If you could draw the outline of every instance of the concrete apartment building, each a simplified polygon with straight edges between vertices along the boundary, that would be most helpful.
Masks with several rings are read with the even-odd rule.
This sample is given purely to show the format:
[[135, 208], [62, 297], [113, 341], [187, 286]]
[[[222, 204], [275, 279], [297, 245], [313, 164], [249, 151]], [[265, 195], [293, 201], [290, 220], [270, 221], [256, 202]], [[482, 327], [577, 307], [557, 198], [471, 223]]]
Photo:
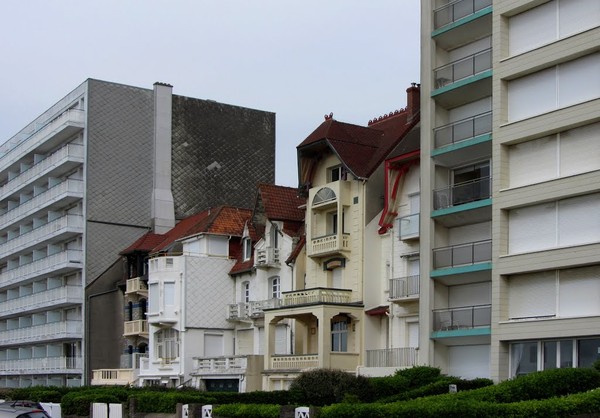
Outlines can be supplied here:
[[[87, 371], [115, 359], [105, 357], [101, 344], [114, 341], [101, 336], [90, 345], [86, 339], [91, 327], [111, 328], [123, 335], [123, 299], [116, 285], [123, 278], [120, 272], [98, 286], [98, 276], [109, 277], [121, 250], [149, 231], [162, 233], [172, 228], [177, 220], [223, 201], [246, 206], [253, 201], [256, 183], [274, 181], [274, 114], [171, 94], [173, 87], [157, 82], [152, 90], [89, 79], [60, 100], [0, 147], [0, 354], [0, 388], [39, 385], [79, 385], [87, 382]], [[89, 309], [94, 304], [99, 310]]]
[[478, 0], [423, 0], [422, 5], [422, 55], [421, 232], [420, 363], [441, 367], [445, 373], [467, 377], [487, 377], [502, 380], [534, 371], [562, 367], [587, 367], [600, 356], [600, 224], [597, 217], [600, 209], [600, 142], [600, 3], [594, 0], [508, 1]]

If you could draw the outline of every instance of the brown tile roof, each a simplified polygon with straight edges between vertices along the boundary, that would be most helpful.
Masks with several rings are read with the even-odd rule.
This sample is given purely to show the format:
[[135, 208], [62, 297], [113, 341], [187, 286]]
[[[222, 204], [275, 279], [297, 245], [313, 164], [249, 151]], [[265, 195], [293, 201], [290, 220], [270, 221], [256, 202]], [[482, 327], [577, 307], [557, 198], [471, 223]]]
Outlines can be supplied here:
[[305, 211], [299, 207], [306, 203], [304, 198], [299, 197], [297, 188], [288, 187], [262, 183], [258, 187], [258, 197], [262, 202], [264, 208], [266, 217], [271, 220], [286, 221], [284, 220], [295, 221], [304, 221]]
[[289, 264], [295, 261], [300, 254], [302, 249], [303, 249], [306, 244], [306, 239], [305, 235], [301, 235], [299, 242], [296, 245], [292, 251], [290, 255], [285, 261], [286, 264]]
[[131, 253], [140, 252], [149, 253], [152, 249], [159, 245], [167, 237], [163, 234], [157, 234], [149, 232], [145, 234], [128, 247], [119, 253], [122, 255], [133, 254]]

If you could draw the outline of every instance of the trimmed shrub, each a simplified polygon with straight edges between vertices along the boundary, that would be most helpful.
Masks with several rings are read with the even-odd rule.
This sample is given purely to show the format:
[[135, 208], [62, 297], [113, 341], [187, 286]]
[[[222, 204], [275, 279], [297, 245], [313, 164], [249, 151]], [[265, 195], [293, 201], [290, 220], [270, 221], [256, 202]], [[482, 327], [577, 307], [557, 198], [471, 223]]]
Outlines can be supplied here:
[[405, 400], [413, 399], [421, 397], [446, 394], [449, 392], [449, 384], [456, 384], [458, 391], [464, 391], [476, 389], [493, 385], [493, 381], [489, 379], [484, 379], [480, 378], [472, 380], [466, 380], [455, 377], [447, 376], [443, 376], [438, 380], [429, 384], [391, 396], [379, 399], [378, 402], [384, 403], [388, 403]]
[[299, 392], [302, 396], [304, 401], [315, 406], [322, 406], [342, 401], [347, 394], [354, 395], [362, 401], [371, 401], [373, 398], [373, 388], [369, 379], [363, 376], [357, 376], [340, 370], [320, 369], [316, 369], [303, 373], [291, 383], [290, 390]]
[[61, 407], [63, 415], [90, 416], [90, 408], [91, 404], [96, 402], [101, 403], [118, 403], [122, 402], [118, 398], [107, 393], [83, 392], [74, 391], [74, 392], [65, 394], [62, 398], [61, 403]]
[[137, 400], [136, 412], [149, 413], [175, 413], [177, 403], [188, 404], [192, 403], [203, 404], [212, 404], [217, 403], [215, 398], [211, 396], [206, 392], [190, 391], [172, 391], [170, 392], [142, 392], [130, 395]]
[[228, 404], [214, 407], [213, 411], [213, 415], [226, 418], [232, 417], [253, 418], [279, 418], [280, 412], [280, 405], [264, 404]]

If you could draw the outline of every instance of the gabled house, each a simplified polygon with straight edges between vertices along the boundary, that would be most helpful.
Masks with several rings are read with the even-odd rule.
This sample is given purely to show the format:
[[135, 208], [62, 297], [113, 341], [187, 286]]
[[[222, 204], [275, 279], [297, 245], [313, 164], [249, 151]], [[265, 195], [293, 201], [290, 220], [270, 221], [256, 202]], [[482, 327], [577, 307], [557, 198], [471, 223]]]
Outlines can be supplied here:
[[[234, 286], [231, 302], [226, 306], [226, 318], [234, 327], [235, 342], [233, 355], [212, 357], [204, 356], [197, 357], [194, 369], [194, 386], [207, 390], [234, 390], [242, 392], [262, 389], [262, 380], [264, 345], [264, 309], [279, 307], [282, 292], [290, 291], [298, 286], [294, 267], [290, 260], [303, 232], [305, 199], [298, 197], [298, 189], [267, 184], [259, 184], [252, 216], [244, 229], [242, 240], [242, 249], [230, 273]], [[293, 333], [291, 321], [281, 321], [275, 331], [275, 353], [285, 355], [291, 354], [291, 344]]]
[[[331, 114], [297, 147], [300, 188], [306, 198], [305, 243], [302, 252], [294, 254], [305, 272], [295, 273], [304, 277], [291, 292], [282, 292], [280, 306], [265, 310], [265, 348], [263, 390], [285, 389], [302, 370], [319, 367], [345, 370], [353, 372], [364, 363], [365, 348], [378, 333], [372, 326], [371, 314], [384, 314], [386, 306], [382, 307], [381, 264], [364, 261], [381, 259], [379, 238], [377, 233], [379, 216], [383, 208], [382, 193], [385, 175], [383, 162], [418, 121], [419, 88], [410, 88], [408, 92], [408, 106], [392, 118], [394, 124], [365, 127], [336, 121]], [[290, 355], [281, 355], [276, 352], [277, 330], [280, 323], [291, 323], [294, 330]]]

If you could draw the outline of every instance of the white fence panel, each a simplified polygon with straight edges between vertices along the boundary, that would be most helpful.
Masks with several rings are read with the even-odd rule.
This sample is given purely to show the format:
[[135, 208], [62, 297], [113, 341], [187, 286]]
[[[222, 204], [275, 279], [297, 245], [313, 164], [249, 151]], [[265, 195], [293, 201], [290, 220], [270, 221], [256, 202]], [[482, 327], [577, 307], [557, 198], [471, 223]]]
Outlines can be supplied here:
[[295, 418], [310, 418], [310, 411], [309, 407], [297, 407], [295, 410]]
[[104, 403], [93, 403], [92, 406], [92, 418], [108, 418], [108, 405]]
[[202, 408], [201, 417], [204, 418], [212, 418], [212, 405], [203, 405]]
[[109, 417], [112, 418], [123, 418], [123, 409], [122, 404], [118, 403], [111, 403], [108, 405], [109, 411]]
[[52, 403], [40, 402], [40, 404], [46, 413], [52, 418], [62, 418], [62, 412], [60, 403]]

